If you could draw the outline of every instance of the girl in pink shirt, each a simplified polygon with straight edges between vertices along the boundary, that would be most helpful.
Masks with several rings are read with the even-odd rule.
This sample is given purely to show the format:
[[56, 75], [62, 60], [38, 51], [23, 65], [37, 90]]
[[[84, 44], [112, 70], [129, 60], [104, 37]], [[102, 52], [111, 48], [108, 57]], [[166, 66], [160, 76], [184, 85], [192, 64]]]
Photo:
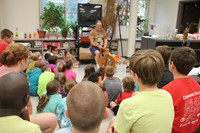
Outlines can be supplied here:
[[71, 79], [75, 79], [76, 81], [76, 74], [72, 69], [73, 64], [72, 60], [67, 60], [69, 61], [66, 61], [65, 67], [65, 71], [64, 71], [66, 79], [66, 80]]

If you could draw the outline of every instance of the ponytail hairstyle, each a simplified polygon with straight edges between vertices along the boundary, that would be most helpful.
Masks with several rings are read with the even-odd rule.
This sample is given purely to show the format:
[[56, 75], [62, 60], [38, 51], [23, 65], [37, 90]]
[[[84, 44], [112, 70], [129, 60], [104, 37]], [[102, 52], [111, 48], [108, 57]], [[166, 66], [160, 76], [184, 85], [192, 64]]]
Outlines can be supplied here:
[[40, 112], [38, 113], [42, 112], [43, 108], [45, 107], [49, 100], [49, 96], [47, 95], [42, 95], [42, 96], [39, 100], [39, 102], [37, 108], [37, 112]]
[[47, 85], [47, 91], [46, 95], [42, 95], [42, 96], [39, 100], [39, 102], [37, 108], [37, 112], [39, 112], [39, 113], [43, 111], [43, 109], [46, 105], [48, 102], [50, 98], [49, 99], [49, 95], [52, 95], [57, 93], [60, 85], [59, 81], [55, 80], [50, 81]]

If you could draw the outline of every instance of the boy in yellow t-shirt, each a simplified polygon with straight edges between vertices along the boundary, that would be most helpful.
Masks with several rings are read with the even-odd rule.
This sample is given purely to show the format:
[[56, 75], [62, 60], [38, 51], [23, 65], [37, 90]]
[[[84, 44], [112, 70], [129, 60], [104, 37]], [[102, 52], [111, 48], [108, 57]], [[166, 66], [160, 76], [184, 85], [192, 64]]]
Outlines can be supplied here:
[[171, 133], [172, 125], [174, 117], [174, 111], [172, 98], [167, 91], [158, 89], [157, 85], [160, 80], [162, 76], [162, 73], [164, 69], [164, 62], [160, 54], [154, 50], [142, 50], [144, 51], [139, 51], [132, 56], [130, 60], [130, 68], [133, 79], [139, 86], [139, 91], [137, 94], [130, 98], [123, 100], [120, 105], [118, 113], [114, 122], [114, 128], [115, 132], [120, 133]]
[[[29, 100], [29, 85], [26, 77], [22, 74], [13, 72], [0, 77], [0, 96], [1, 94], [0, 101], [0, 133], [41, 133], [39, 126], [21, 118], [20, 117]], [[6, 82], [9, 81], [10, 83]]]

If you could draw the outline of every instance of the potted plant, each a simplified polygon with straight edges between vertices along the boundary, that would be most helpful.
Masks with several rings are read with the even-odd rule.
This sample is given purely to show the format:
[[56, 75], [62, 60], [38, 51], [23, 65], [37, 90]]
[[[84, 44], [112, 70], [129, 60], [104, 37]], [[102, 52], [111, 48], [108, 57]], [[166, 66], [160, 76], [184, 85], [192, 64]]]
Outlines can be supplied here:
[[39, 29], [37, 29], [37, 30], [39, 38], [45, 38], [46, 34], [46, 32], [42, 27], [41, 29], [41, 24]]
[[70, 28], [68, 24], [67, 23], [65, 24], [64, 25], [61, 29], [62, 37], [65, 38], [66, 38]]
[[40, 17], [42, 21], [42, 29], [44, 29], [48, 31], [48, 34], [52, 33], [56, 33], [57, 36], [57, 33], [58, 29], [62, 27], [64, 22], [65, 22], [65, 18], [64, 15], [65, 17], [64, 11], [65, 13], [65, 9], [62, 5], [56, 6], [53, 2], [49, 1], [46, 6], [45, 6], [43, 11], [41, 17]]
[[71, 32], [72, 33], [74, 38], [76, 38], [77, 34], [77, 31], [76, 26], [78, 22], [77, 21], [76, 19], [75, 21], [71, 21], [69, 24], [69, 28]]

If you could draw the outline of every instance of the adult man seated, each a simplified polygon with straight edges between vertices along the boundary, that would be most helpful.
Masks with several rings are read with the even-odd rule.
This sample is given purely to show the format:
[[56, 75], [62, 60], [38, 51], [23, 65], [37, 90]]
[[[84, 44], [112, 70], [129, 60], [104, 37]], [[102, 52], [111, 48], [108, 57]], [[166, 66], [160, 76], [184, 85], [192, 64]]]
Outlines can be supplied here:
[[107, 35], [106, 31], [102, 28], [102, 22], [99, 20], [97, 20], [95, 28], [92, 30], [91, 31], [89, 35], [90, 43], [91, 47], [90, 48], [91, 53], [94, 54], [95, 54], [95, 61], [97, 65], [97, 69], [99, 67], [100, 55], [100, 51], [101, 49], [105, 49], [107, 46], [108, 41], [107, 40]]

